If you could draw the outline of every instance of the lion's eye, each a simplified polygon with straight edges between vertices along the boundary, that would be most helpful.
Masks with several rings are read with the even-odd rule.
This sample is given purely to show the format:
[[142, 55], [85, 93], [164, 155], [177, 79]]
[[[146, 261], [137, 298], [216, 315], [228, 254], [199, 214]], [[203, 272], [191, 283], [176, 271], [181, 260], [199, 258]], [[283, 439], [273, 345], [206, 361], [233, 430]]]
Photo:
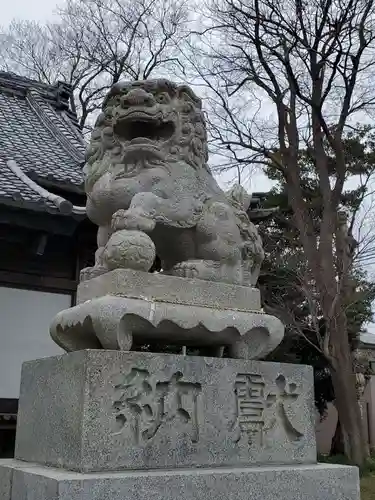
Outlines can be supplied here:
[[156, 96], [156, 101], [160, 103], [168, 103], [169, 101], [169, 95], [166, 93], [161, 93]]

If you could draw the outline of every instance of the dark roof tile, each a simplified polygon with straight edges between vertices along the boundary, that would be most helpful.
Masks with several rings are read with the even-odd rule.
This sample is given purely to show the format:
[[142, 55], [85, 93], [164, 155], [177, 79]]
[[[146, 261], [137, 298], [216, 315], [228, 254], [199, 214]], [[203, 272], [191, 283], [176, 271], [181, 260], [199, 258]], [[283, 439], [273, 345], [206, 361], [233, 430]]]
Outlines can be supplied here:
[[25, 208], [34, 209], [40, 211], [42, 207], [49, 211], [58, 212], [57, 207], [51, 202], [43, 198], [26, 184], [19, 179], [9, 168], [4, 158], [0, 157], [0, 203]]
[[[14, 160], [24, 173], [28, 175], [37, 182], [48, 181], [63, 190], [75, 189], [83, 192], [82, 164], [84, 160], [85, 145], [74, 116], [67, 103], [59, 94], [60, 83], [54, 86], [42, 84], [7, 73], [0, 73], [0, 204], [15, 204], [37, 210], [57, 211], [56, 206], [43, 198], [15, 175], [7, 164], [7, 160]], [[64, 91], [66, 95], [66, 85]]]

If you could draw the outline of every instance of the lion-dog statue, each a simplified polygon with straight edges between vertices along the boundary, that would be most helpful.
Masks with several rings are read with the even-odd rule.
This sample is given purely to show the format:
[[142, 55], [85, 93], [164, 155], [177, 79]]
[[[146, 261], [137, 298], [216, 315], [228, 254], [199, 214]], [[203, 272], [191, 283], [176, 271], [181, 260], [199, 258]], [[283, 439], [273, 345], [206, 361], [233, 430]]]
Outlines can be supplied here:
[[[108, 241], [114, 233], [123, 230], [145, 233], [152, 241], [163, 273], [181, 277], [215, 281], [247, 286], [255, 285], [264, 255], [261, 240], [256, 229], [247, 216], [250, 197], [242, 187], [236, 186], [226, 194], [220, 189], [207, 164], [208, 157], [206, 125], [201, 101], [188, 86], [159, 79], [116, 84], [109, 92], [104, 101], [101, 113], [97, 119], [88, 150], [84, 169], [88, 217], [99, 226], [95, 267], [82, 270], [81, 281], [108, 271]], [[142, 261], [142, 246], [148, 247], [143, 239], [131, 242]], [[149, 258], [155, 257], [151, 250]]]

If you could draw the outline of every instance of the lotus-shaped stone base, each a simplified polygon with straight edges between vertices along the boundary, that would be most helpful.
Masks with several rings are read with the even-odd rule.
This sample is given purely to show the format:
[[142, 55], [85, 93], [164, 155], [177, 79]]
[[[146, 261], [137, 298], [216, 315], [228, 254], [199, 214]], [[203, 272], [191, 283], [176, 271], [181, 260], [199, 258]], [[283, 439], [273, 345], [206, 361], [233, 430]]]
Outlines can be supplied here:
[[283, 338], [284, 328], [281, 322], [276, 318], [260, 311], [259, 290], [232, 285], [119, 269], [82, 283], [78, 291], [78, 305], [60, 313], [55, 317], [50, 330], [52, 337], [57, 344], [67, 351], [71, 351], [90, 348], [98, 349], [131, 350], [133, 344], [152, 343], [187, 346], [202, 347], [207, 355], [220, 355], [224, 346], [228, 346], [230, 358], [261, 359], [276, 348]]

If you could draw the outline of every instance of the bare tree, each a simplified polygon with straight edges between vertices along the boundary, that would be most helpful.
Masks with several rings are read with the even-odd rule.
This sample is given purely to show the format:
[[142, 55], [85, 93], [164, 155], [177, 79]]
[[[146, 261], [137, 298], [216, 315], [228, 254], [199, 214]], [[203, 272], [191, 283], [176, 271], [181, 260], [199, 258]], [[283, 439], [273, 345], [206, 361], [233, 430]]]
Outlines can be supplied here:
[[48, 83], [52, 83], [60, 79], [71, 84], [74, 91], [73, 107], [79, 113], [80, 126], [90, 128], [91, 117], [97, 110], [108, 88], [121, 79], [145, 79], [151, 76], [161, 76], [178, 66], [180, 71], [184, 70], [179, 60], [178, 42], [184, 38], [188, 23], [188, 11], [185, 0], [68, 0], [58, 8], [59, 17], [57, 22], [44, 25], [26, 21], [12, 23], [3, 33], [0, 51], [3, 68]]
[[[375, 103], [375, 95], [371, 80], [374, 68], [375, 20], [375, 0], [208, 0], [203, 25], [189, 43], [189, 60], [193, 71], [199, 73], [199, 83], [206, 85], [212, 116], [211, 131], [218, 144], [237, 162], [244, 165], [254, 164], [273, 165], [286, 181], [289, 201], [303, 247], [326, 327], [320, 346], [329, 363], [347, 454], [353, 462], [360, 465], [366, 458], [360, 411], [356, 401], [356, 392], [349, 341], [345, 305], [353, 254], [345, 234], [347, 225], [340, 214], [340, 203], [347, 175], [344, 132], [361, 113], [372, 113]], [[300, 150], [308, 148], [313, 160], [313, 169], [318, 179], [321, 196], [321, 221], [317, 234], [301, 184]], [[332, 151], [334, 160], [330, 161]]]
[[0, 37], [1, 70], [13, 72], [23, 75], [41, 82], [52, 83], [57, 79], [61, 77], [60, 66], [61, 61], [58, 60], [56, 51], [52, 42], [49, 26], [41, 25], [34, 21], [19, 21], [13, 20], [7, 28], [2, 30]]

